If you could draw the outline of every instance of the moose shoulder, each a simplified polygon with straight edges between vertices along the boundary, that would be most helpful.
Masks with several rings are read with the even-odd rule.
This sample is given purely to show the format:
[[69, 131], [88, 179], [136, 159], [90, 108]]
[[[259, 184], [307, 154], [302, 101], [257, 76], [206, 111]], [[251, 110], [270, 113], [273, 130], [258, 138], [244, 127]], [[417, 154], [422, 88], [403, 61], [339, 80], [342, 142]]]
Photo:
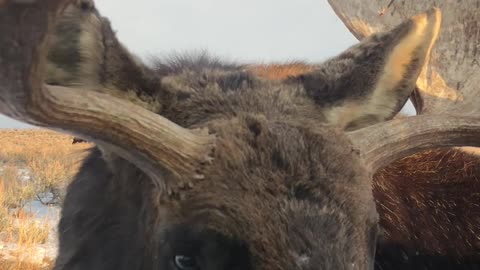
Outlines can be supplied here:
[[[1, 88], [0, 108], [3, 113], [25, 121], [69, 131], [97, 144], [68, 189], [59, 226], [60, 247], [54, 270], [172, 269], [185, 270], [256, 269], [261, 270], [374, 269], [379, 221], [372, 190], [372, 175], [387, 162], [433, 144], [425, 142], [425, 137], [438, 129], [440, 135], [433, 146], [479, 145], [480, 122], [478, 118], [420, 116], [412, 121], [392, 120], [387, 123], [393, 128], [385, 129], [382, 123], [393, 118], [409, 98], [440, 30], [440, 10], [433, 9], [412, 17], [390, 30], [370, 36], [341, 54], [321, 64], [300, 66], [292, 77], [271, 79], [267, 68], [229, 63], [205, 55], [159, 59], [154, 66], [147, 66], [127, 50], [117, 39], [107, 19], [103, 18], [90, 0], [52, 0], [27, 2], [11, 0], [0, 4], [0, 26], [21, 21], [17, 29], [1, 26], [0, 81], [6, 82]], [[371, 143], [380, 134], [384, 137], [377, 146]], [[402, 147], [383, 149], [394, 142]], [[25, 84], [17, 77], [29, 78]], [[428, 121], [423, 127], [413, 124]]]

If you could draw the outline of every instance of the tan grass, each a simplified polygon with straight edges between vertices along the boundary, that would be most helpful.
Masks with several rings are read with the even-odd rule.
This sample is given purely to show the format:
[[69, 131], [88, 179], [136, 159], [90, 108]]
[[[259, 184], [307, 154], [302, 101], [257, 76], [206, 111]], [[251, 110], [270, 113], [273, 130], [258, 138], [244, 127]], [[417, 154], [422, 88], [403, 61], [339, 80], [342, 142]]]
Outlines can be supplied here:
[[[5, 189], [3, 184], [1, 182], [0, 184], [0, 233], [2, 233], [6, 231], [10, 224], [9, 221], [10, 221], [10, 217], [8, 211], [8, 209], [5, 205], [6, 196], [4, 191]], [[1, 241], [1, 237], [0, 239]]]
[[[57, 197], [60, 197], [60, 190], [64, 189], [66, 184], [68, 184], [78, 170], [79, 163], [75, 161], [75, 156], [70, 154], [67, 152], [61, 152], [49, 153], [45, 151], [44, 152], [38, 153], [34, 159], [28, 159], [26, 162], [26, 166], [30, 173], [32, 183], [36, 194], [42, 194], [40, 193], [50, 192]], [[62, 198], [56, 198], [60, 200]]]
[[10, 220], [10, 227], [6, 231], [7, 233], [5, 238], [6, 242], [16, 243], [19, 247], [24, 248], [32, 247], [39, 244], [43, 244], [47, 241], [49, 234], [50, 230], [50, 226], [47, 220], [40, 222], [36, 220], [32, 219], [32, 214], [28, 214], [22, 209], [12, 214]]
[[52, 269], [53, 265], [52, 261], [47, 261], [42, 265], [35, 264], [29, 263], [24, 260], [15, 260], [15, 261], [3, 259], [0, 256], [0, 269], [3, 270], [48, 270]]
[[39, 244], [43, 244], [47, 241], [50, 231], [50, 227], [47, 222], [39, 222], [33, 219], [31, 215], [27, 214], [23, 209], [21, 209], [12, 213], [5, 204], [5, 197], [7, 197], [4, 186], [0, 184], [0, 241], [4, 243], [11, 243], [15, 244], [17, 249], [9, 252], [6, 254], [0, 251], [0, 269], [13, 270], [42, 270], [51, 269], [51, 261], [43, 261], [41, 265], [29, 263], [28, 251]]
[[72, 136], [47, 130], [39, 129], [28, 129], [22, 130], [8, 129], [0, 130], [0, 143], [1, 147], [0, 152], [0, 161], [17, 163], [21, 162], [25, 162], [29, 160], [36, 159], [38, 154], [54, 155], [58, 157], [63, 156], [66, 154], [78, 152], [80, 150], [90, 148], [93, 144], [71, 144]]
[[[22, 168], [28, 170], [31, 178], [31, 184], [25, 190], [12, 189], [12, 192], [16, 192], [14, 197], [19, 198], [31, 199], [31, 197], [44, 192], [51, 192], [58, 196], [63, 188], [67, 185], [78, 170], [80, 162], [85, 156], [86, 151], [81, 151], [92, 147], [92, 144], [78, 144], [72, 145], [72, 137], [67, 135], [47, 130], [39, 129], [32, 129], [30, 130], [0, 130], [0, 162], [6, 163], [4, 174], [8, 173], [8, 179], [3, 179], [13, 183], [18, 182], [13, 180], [19, 175], [13, 171]], [[23, 202], [19, 199], [17, 201], [13, 200], [12, 203], [19, 203]], [[10, 188], [7, 184], [5, 188]]]
[[24, 203], [30, 200], [34, 197], [34, 188], [32, 185], [28, 185], [23, 182], [19, 174], [19, 169], [15, 166], [10, 164], [4, 165], [3, 171], [0, 175], [0, 183], [2, 190], [3, 195], [2, 202], [4, 206], [8, 208], [12, 208], [23, 207]]
[[[47, 220], [39, 222], [34, 219], [22, 209], [23, 205], [40, 193], [47, 192], [57, 192], [65, 187], [71, 180], [78, 170], [80, 162], [85, 156], [86, 150], [93, 144], [79, 144], [71, 145], [72, 137], [67, 135], [41, 129], [34, 129], [30, 130], [0, 130], [0, 167], [4, 169], [0, 174], [0, 242], [16, 244], [18, 250], [7, 256], [0, 252], [0, 270], [44, 270], [51, 269], [52, 261], [44, 261], [39, 264], [32, 264], [28, 257], [28, 249], [32, 248], [47, 241], [50, 230]], [[31, 179], [23, 179], [19, 172], [20, 168], [28, 170]]]

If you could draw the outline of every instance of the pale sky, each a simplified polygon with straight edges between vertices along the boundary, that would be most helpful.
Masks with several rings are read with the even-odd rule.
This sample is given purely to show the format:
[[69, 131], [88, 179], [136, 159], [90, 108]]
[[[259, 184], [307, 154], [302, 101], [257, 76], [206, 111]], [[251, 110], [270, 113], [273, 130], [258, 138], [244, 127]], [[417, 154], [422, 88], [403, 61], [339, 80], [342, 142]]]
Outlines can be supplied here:
[[[139, 0], [134, 1], [98, 0], [97, 6], [102, 14], [110, 19], [119, 39], [134, 53], [142, 57], [203, 49], [207, 49], [212, 54], [224, 57], [230, 60], [262, 62], [295, 60], [322, 61], [339, 53], [357, 42], [331, 9], [326, 0], [244, 0], [240, 1], [226, 0]], [[28, 126], [0, 115], [0, 128], [23, 128]]]

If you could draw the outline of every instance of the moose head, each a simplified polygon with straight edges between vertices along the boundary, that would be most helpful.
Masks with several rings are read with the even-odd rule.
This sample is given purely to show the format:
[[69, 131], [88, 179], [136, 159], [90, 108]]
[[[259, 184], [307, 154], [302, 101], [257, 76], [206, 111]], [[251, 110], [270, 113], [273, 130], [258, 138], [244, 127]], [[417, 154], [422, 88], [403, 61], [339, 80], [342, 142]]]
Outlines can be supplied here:
[[378, 217], [372, 195], [372, 174], [392, 161], [432, 146], [479, 145], [480, 121], [477, 114], [424, 115], [392, 120], [416, 88], [417, 79], [428, 61], [440, 30], [441, 12], [434, 8], [407, 19], [388, 31], [370, 35], [341, 54], [323, 63], [305, 66], [302, 71], [286, 78], [270, 79], [259, 73], [256, 66], [228, 64], [205, 56], [164, 59], [152, 66], [146, 65], [127, 50], [117, 39], [108, 20], [102, 17], [90, 0], [56, 0], [34, 1], [7, 0], [0, 2], [0, 112], [16, 119], [80, 136], [97, 144], [68, 189], [59, 226], [60, 245], [55, 270], [106, 269], [173, 269], [184, 270], [255, 269], [270, 270], [319, 269], [373, 269], [378, 232]]

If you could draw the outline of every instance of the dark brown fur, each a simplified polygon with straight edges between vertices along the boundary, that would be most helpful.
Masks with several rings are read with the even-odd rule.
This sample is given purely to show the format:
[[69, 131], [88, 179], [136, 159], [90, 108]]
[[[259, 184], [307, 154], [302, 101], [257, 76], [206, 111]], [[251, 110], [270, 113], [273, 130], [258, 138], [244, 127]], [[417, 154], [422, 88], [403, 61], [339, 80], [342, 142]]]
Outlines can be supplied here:
[[381, 269], [397, 269], [393, 263], [411, 269], [480, 269], [480, 228], [479, 224], [480, 208], [479, 202], [480, 180], [480, 157], [476, 154], [454, 149], [437, 149], [420, 153], [395, 162], [375, 175], [374, 180], [374, 193], [380, 218], [380, 223], [383, 229], [383, 239], [379, 253]]
[[87, 141], [83, 139], [77, 137], [73, 137], [72, 140], [72, 144], [82, 143], [86, 143]]
[[[129, 99], [187, 128], [205, 127], [217, 137], [213, 163], [205, 167], [203, 180], [184, 178], [182, 183], [170, 172], [162, 176], [166, 183], [177, 183], [166, 190], [158, 186], [130, 162], [123, 160], [101, 145], [93, 151], [68, 189], [59, 226], [60, 245], [55, 270], [176, 269], [176, 258], [184, 256], [194, 258], [197, 265], [194, 269], [213, 270], [227, 269], [256, 270], [373, 269], [379, 219], [372, 191], [372, 176], [346, 137], [344, 129], [355, 129], [387, 120], [393, 117], [408, 97], [420, 67], [422, 55], [414, 55], [406, 71], [392, 87], [394, 91], [382, 93], [379, 108], [369, 108], [370, 100], [376, 90], [375, 85], [391, 50], [413, 27], [411, 23], [405, 23], [388, 33], [375, 36], [322, 64], [314, 65], [295, 64], [287, 66], [246, 66], [223, 62], [204, 54], [196, 56], [179, 56], [157, 60], [152, 68], [140, 62], [120, 44], [106, 19], [101, 18], [89, 0], [79, 0], [68, 9], [58, 27], [49, 57], [49, 83], [93, 89]], [[392, 262], [385, 256], [379, 258], [379, 264]], [[380, 257], [387, 250], [387, 246], [379, 245]], [[367, 112], [349, 110], [362, 107], [372, 109]], [[389, 269], [406, 269], [400, 263]], [[397, 242], [399, 246], [409, 247], [409, 242]], [[384, 211], [381, 224], [387, 229]], [[404, 231], [404, 235], [411, 235], [413, 231]]]

